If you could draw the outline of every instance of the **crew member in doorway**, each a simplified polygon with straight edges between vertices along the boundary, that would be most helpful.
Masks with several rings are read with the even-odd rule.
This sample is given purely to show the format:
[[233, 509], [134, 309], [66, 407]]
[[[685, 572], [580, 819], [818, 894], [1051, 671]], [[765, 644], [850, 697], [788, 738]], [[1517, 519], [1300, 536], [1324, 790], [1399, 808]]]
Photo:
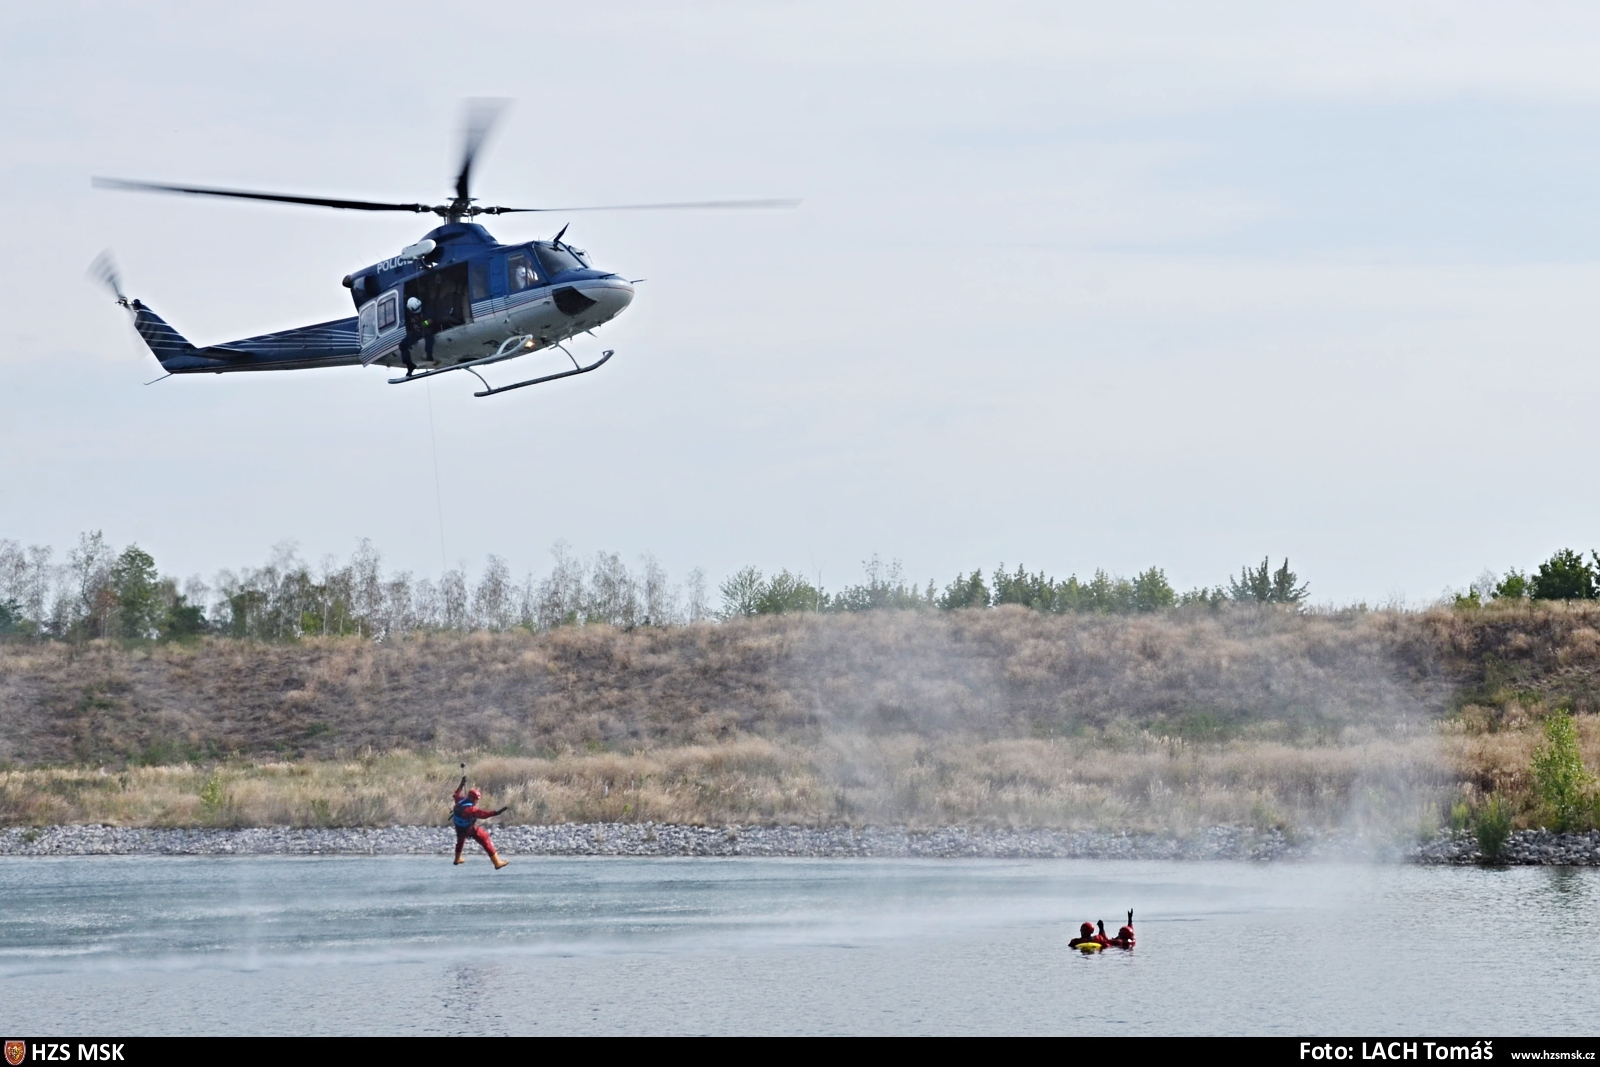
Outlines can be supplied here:
[[433, 361], [434, 338], [437, 331], [431, 317], [424, 314], [423, 302], [417, 297], [413, 296], [406, 300], [405, 335], [399, 348], [409, 378], [416, 369], [410, 355], [411, 349], [418, 339], [424, 340], [425, 357], [429, 362]]
[[454, 802], [452, 820], [456, 833], [454, 864], [464, 864], [462, 853], [465, 843], [469, 837], [477, 841], [485, 851], [497, 870], [507, 865], [508, 861], [499, 856], [486, 830], [476, 825], [477, 820], [495, 817], [509, 809], [488, 810], [477, 807], [481, 794], [477, 788], [466, 789], [467, 777], [464, 773], [453, 796]]

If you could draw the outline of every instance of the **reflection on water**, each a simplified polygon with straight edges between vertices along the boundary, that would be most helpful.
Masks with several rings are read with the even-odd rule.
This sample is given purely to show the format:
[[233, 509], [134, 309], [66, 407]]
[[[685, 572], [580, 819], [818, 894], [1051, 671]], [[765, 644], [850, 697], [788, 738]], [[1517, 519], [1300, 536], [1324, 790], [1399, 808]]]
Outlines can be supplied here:
[[[1347, 865], [1053, 861], [519, 859], [501, 873], [420, 857], [0, 859], [0, 1001], [10, 1030], [40, 1033], [1242, 1033], [1589, 1033], [1600, 988], [1599, 869], [1524, 869], [1498, 871]], [[1104, 918], [1112, 929], [1135, 907], [1139, 949], [1084, 957], [1064, 947], [1080, 921]]]

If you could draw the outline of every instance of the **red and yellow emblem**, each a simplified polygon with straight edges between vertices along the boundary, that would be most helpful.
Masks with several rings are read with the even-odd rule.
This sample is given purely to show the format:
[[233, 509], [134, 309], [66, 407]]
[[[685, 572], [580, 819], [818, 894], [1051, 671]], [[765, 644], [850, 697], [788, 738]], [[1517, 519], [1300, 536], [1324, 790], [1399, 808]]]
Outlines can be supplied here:
[[24, 1062], [26, 1052], [26, 1042], [21, 1040], [6, 1040], [4, 1048], [6, 1062], [12, 1067], [17, 1067]]

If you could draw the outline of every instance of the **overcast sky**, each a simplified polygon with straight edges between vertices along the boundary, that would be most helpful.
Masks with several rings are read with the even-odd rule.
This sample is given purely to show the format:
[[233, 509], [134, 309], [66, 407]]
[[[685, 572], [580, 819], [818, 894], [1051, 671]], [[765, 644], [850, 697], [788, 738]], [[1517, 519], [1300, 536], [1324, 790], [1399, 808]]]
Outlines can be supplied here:
[[[30, 4], [0, 9], [0, 189], [8, 208], [0, 291], [8, 343], [0, 349], [0, 536], [66, 548], [84, 528], [143, 546], [177, 575], [262, 562], [285, 539], [312, 560], [372, 537], [389, 565], [428, 574], [498, 552], [518, 568], [546, 569], [550, 544], [657, 555], [675, 576], [702, 565], [714, 581], [743, 565], [803, 570], [838, 588], [875, 552], [922, 580], [1003, 561], [1061, 575], [1162, 565], [1176, 587], [1221, 583], [1244, 562], [1287, 555], [1319, 601], [1428, 600], [1490, 568], [1535, 565], [1555, 548], [1600, 546], [1593, 417], [1600, 384], [1600, 8], [1581, 3], [659, 4], [295, 4]], [[177, 378], [144, 387], [161, 369], [83, 269], [103, 247], [115, 249], [128, 287], [198, 345], [353, 314], [342, 275], [393, 254], [429, 229], [424, 219], [90, 190], [92, 175], [391, 200], [443, 199], [453, 175], [463, 97], [515, 98], [475, 177], [487, 201], [532, 205], [798, 196], [796, 211], [520, 216], [490, 222], [502, 241], [547, 236], [560, 226], [602, 266], [643, 281], [633, 307], [577, 352], [618, 354], [595, 375], [478, 401], [470, 376], [390, 388], [380, 368]]]

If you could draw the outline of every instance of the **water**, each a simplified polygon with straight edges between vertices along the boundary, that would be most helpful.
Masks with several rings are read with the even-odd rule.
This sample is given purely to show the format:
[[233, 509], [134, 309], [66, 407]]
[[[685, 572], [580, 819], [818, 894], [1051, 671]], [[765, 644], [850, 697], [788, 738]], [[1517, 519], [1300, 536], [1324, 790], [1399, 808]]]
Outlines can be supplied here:
[[[0, 859], [0, 1028], [9, 1033], [215, 1034], [736, 1033], [1579, 1034], [1593, 1032], [1593, 1005], [1600, 1002], [1600, 869], [1472, 870], [1392, 866], [1088, 861], [591, 859], [518, 858], [505, 871], [420, 857], [122, 858]], [[1114, 931], [1128, 906], [1136, 908], [1139, 948], [1087, 958], [1064, 947], [1080, 920], [1103, 918]]]

